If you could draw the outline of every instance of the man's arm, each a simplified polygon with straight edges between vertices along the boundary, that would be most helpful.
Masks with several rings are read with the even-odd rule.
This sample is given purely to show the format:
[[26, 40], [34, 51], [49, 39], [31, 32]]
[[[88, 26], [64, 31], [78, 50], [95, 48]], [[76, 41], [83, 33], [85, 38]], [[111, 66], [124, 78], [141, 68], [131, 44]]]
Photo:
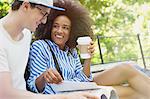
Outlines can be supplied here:
[[[21, 90], [18, 90], [12, 87], [11, 77], [9, 72], [1, 72], [0, 75], [0, 80], [1, 78], [0, 85], [0, 97], [3, 99], [41, 99], [39, 98], [40, 96], [41, 95], [37, 96], [37, 95], [30, 92], [25, 91]], [[50, 97], [50, 96], [46, 98], [46, 97], [45, 95], [45, 99], [49, 99]]]
[[77, 98], [84, 99], [99, 99], [95, 96], [91, 95], [88, 93], [79, 93], [63, 94], [53, 95], [49, 95], [35, 94], [27, 91], [19, 90], [16, 89], [12, 87], [11, 77], [9, 72], [0, 72], [0, 80], [1, 78], [0, 85], [0, 99], [71, 99], [69, 98], [74, 99], [79, 99]]

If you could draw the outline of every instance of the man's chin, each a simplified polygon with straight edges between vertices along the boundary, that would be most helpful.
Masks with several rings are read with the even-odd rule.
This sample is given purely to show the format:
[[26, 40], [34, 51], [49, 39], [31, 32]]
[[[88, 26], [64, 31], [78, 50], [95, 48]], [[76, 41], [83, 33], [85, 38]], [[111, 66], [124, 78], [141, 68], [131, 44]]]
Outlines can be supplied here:
[[36, 31], [36, 29], [32, 29], [29, 31], [34, 32]]
[[25, 27], [32, 32], [35, 32], [36, 30], [36, 28], [31, 28]]

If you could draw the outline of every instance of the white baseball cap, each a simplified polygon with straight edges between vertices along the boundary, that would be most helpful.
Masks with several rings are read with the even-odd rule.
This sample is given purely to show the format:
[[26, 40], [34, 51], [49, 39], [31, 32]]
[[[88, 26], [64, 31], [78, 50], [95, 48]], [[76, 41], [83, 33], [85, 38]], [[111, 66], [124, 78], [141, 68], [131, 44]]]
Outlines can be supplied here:
[[53, 6], [53, 0], [17, 0], [19, 1], [23, 1], [32, 3], [37, 4], [39, 4], [47, 7], [50, 8], [58, 10], [60, 10], [64, 11], [65, 9], [64, 8], [60, 8], [55, 6]]

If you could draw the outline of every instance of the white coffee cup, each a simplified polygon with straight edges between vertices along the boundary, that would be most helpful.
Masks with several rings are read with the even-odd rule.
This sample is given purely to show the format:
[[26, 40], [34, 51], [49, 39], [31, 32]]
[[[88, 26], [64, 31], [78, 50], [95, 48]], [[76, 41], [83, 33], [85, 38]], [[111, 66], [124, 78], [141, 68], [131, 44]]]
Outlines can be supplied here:
[[90, 53], [88, 53], [88, 46], [91, 44], [89, 43], [93, 40], [88, 36], [83, 36], [85, 37], [79, 37], [77, 40], [78, 46], [79, 44], [80, 55], [82, 59], [87, 59], [91, 57]]

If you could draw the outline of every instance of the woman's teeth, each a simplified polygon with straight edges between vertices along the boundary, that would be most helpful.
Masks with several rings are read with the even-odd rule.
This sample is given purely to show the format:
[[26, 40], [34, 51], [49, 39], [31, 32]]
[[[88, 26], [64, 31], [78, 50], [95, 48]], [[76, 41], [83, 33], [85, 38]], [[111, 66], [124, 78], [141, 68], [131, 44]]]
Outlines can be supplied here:
[[60, 35], [56, 35], [57, 38], [62, 38], [64, 37]]

